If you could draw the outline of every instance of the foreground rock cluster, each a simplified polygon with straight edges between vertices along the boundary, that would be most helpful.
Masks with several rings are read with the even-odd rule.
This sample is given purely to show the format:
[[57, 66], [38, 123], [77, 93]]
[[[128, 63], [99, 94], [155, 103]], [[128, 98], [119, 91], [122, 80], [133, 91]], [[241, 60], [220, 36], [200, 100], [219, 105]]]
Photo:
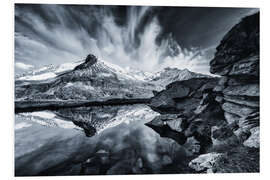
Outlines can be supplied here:
[[244, 146], [254, 147], [259, 148], [259, 71], [259, 14], [257, 14], [244, 18], [242, 22], [237, 25], [226, 35], [217, 48], [217, 51], [214, 59], [210, 62], [211, 68], [211, 73], [218, 74], [222, 76], [217, 87], [214, 90], [218, 93], [217, 100], [222, 106], [225, 118], [229, 124], [236, 124], [237, 130], [233, 132], [244, 141]]
[[222, 172], [259, 172], [259, 58], [259, 13], [256, 14], [246, 17], [238, 24], [233, 27], [225, 36], [218, 47], [214, 58], [210, 63], [210, 73], [222, 76], [219, 78], [197, 78], [184, 81], [180, 81], [168, 84], [165, 90], [157, 93], [151, 100], [150, 107], [154, 110], [163, 114], [146, 124], [157, 132], [163, 137], [172, 138], [187, 149], [187, 154], [194, 159], [189, 162], [188, 166], [198, 172], [205, 172], [209, 173]]

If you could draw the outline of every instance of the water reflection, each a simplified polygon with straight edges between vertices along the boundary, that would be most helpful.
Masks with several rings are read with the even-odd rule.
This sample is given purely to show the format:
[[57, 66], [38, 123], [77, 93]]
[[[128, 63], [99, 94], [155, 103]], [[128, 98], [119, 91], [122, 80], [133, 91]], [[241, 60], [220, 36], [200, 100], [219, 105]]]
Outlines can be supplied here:
[[[188, 157], [186, 155], [185, 149], [174, 140], [167, 138], [163, 138], [153, 130], [143, 124], [152, 120], [158, 114], [145, 105], [129, 105], [131, 106], [86, 107], [67, 109], [51, 112], [43, 113], [43, 117], [40, 117], [40, 113], [33, 114], [29, 113], [23, 113], [16, 116], [16, 123], [22, 123], [21, 116], [27, 117], [32, 116], [32, 118], [22, 122], [27, 123], [34, 121], [35, 125], [25, 127], [15, 131], [15, 158], [17, 174], [46, 175], [75, 175], [81, 174], [85, 175], [98, 174], [125, 174], [158, 173], [187, 173], [191, 170], [187, 167]], [[39, 157], [39, 162], [33, 161], [32, 155], [27, 153], [31, 147], [32, 154]], [[55, 130], [51, 130], [54, 126], [48, 126], [50, 121], [55, 123], [59, 129]], [[69, 127], [64, 130], [60, 127]], [[73, 127], [68, 123], [74, 123]], [[82, 137], [82, 130], [85, 132]], [[31, 140], [27, 139], [31, 135]], [[50, 135], [50, 139], [45, 137]], [[25, 164], [30, 168], [25, 168]], [[65, 121], [68, 125], [64, 126]], [[61, 120], [61, 126], [58, 125]], [[33, 143], [29, 146], [30, 141]], [[39, 117], [39, 121], [35, 121]], [[38, 125], [38, 132], [36, 129]]]

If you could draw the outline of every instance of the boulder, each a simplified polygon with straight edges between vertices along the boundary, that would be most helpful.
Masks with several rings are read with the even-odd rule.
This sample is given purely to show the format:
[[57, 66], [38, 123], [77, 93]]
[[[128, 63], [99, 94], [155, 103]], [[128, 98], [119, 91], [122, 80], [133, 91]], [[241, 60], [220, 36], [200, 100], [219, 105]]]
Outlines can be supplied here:
[[175, 103], [174, 99], [180, 99], [188, 96], [189, 93], [191, 88], [180, 85], [176, 88], [169, 88], [168, 90], [164, 91], [163, 91], [159, 93], [151, 99], [151, 106], [156, 108], [165, 109], [175, 109]]
[[215, 162], [223, 156], [223, 154], [221, 153], [211, 152], [213, 153], [203, 154], [194, 159], [189, 163], [189, 167], [197, 171], [198, 172], [204, 172], [211, 173], [215, 172], [214, 166]]
[[260, 131], [259, 127], [255, 127], [251, 129], [251, 131], [250, 129], [251, 135], [246, 141], [245, 140], [243, 144], [248, 147], [260, 148], [258, 147], [260, 147], [260, 140], [259, 135], [260, 137]]
[[218, 80], [217, 78], [194, 78], [187, 80], [174, 82], [166, 86], [166, 89], [158, 93], [151, 99], [150, 106], [152, 109], [157, 111], [161, 113], [170, 113], [189, 112], [195, 110], [198, 105], [200, 102], [203, 95], [203, 93], [207, 92], [214, 88], [215, 85], [217, 84]]
[[255, 148], [250, 148], [243, 146], [238, 146], [232, 147], [228, 147], [222, 151], [225, 152], [222, 154], [213, 161], [210, 164], [210, 168], [206, 169], [209, 170], [206, 172], [225, 173], [244, 173], [259, 172], [259, 166], [260, 168], [259, 161], [259, 150]]
[[171, 129], [178, 132], [182, 132], [186, 127], [187, 126], [186, 119], [184, 116], [175, 114], [164, 114], [156, 117], [151, 121], [147, 123], [147, 124], [158, 127], [168, 126]]
[[186, 123], [184, 122], [185, 120], [181, 118], [177, 118], [177, 119], [166, 121], [167, 125], [173, 130], [180, 132], [182, 132], [186, 127]]

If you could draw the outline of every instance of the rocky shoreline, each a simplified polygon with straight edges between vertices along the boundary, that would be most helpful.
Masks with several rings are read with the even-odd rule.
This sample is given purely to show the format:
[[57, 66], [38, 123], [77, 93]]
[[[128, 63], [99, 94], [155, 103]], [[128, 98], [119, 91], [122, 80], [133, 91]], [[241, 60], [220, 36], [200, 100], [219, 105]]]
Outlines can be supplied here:
[[242, 172], [259, 172], [259, 77], [259, 13], [246, 17], [238, 24], [233, 27], [224, 37], [220, 44], [216, 49], [215, 57], [210, 63], [210, 73], [222, 76], [218, 78], [196, 78], [184, 81], [174, 82], [168, 85], [165, 90], [159, 92], [152, 98], [149, 106], [154, 110], [162, 114], [146, 124], [162, 136], [173, 139], [184, 146], [190, 147], [190, 155], [197, 157], [190, 161], [188, 166], [198, 172], [217, 173]]

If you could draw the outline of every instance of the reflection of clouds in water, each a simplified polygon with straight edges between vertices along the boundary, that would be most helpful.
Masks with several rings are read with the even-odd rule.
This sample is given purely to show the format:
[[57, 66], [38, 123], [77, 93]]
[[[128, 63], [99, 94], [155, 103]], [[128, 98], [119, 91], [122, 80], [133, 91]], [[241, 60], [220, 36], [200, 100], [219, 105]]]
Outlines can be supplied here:
[[123, 123], [114, 128], [107, 129], [101, 133], [99, 137], [99, 141], [97, 145], [97, 149], [104, 149], [111, 152], [117, 152], [121, 151], [125, 149], [129, 149], [135, 152], [136, 156], [140, 157], [150, 165], [154, 169], [159, 169], [164, 163], [165, 156], [169, 156], [172, 160], [179, 153], [184, 151], [182, 147], [174, 141], [170, 139], [166, 138], [162, 138], [155, 132], [150, 128], [144, 125], [143, 121], [142, 123], [138, 122], [132, 122], [128, 124]]
[[[145, 161], [154, 169], [159, 169], [165, 160], [170, 162], [169, 156], [172, 160], [179, 152], [183, 152], [182, 147], [173, 140], [166, 138], [162, 138], [154, 131], [143, 124], [150, 121], [159, 114], [153, 111], [147, 105], [130, 105], [128, 106], [107, 107], [101, 108], [82, 108], [76, 109], [71, 113], [65, 114], [67, 115], [74, 118], [79, 117], [85, 121], [91, 121], [93, 126], [97, 122], [103, 124], [96, 126], [98, 134], [90, 138], [98, 141], [96, 148], [96, 150], [103, 149], [111, 153], [118, 153], [127, 150], [127, 152], [132, 154], [130, 156], [134, 159], [141, 157]], [[117, 155], [117, 158], [124, 160], [125, 156], [121, 156]], [[60, 115], [65, 115], [63, 110]]]
[[15, 130], [16, 130], [28, 127], [33, 126], [31, 124], [23, 122], [16, 124], [15, 125]]
[[[82, 163], [90, 157], [94, 157], [98, 156], [96, 152], [103, 150], [109, 154], [112, 162], [111, 161], [110, 167], [116, 166], [117, 163], [124, 166], [127, 161], [132, 169], [137, 162], [144, 164], [142, 166], [148, 168], [149, 172], [159, 173], [162, 168], [171, 163], [174, 163], [173, 166], [178, 168], [178, 160], [182, 161], [185, 156], [183, 153], [183, 148], [173, 140], [166, 138], [162, 138], [154, 131], [143, 124], [150, 121], [154, 118], [149, 116], [153, 114], [150, 110], [146, 112], [147, 107], [143, 105], [136, 105], [132, 106], [118, 108], [122, 109], [122, 114], [124, 114], [124, 109], [127, 108], [127, 113], [131, 112], [132, 108], [136, 109], [133, 114], [138, 115], [133, 117], [133, 120], [128, 123], [121, 123], [116, 126], [106, 129], [100, 133], [90, 138], [86, 137], [83, 132], [75, 131], [72, 129], [67, 129], [59, 128], [56, 130], [52, 128], [43, 126], [37, 123], [33, 122], [31, 127], [20, 129], [20, 133], [16, 134], [16, 141], [20, 142], [20, 147], [16, 146], [24, 153], [30, 150], [34, 153], [28, 156], [32, 157], [38, 154], [41, 162], [46, 164], [49, 160], [48, 167], [51, 167], [58, 163], [62, 163], [63, 159], [69, 165], [74, 163], [74, 159], [80, 158]], [[36, 167], [38, 162], [27, 160], [27, 163], [30, 169], [28, 170], [32, 171], [32, 167]], [[33, 113], [37, 115], [49, 117], [53, 115], [42, 112], [44, 113]], [[22, 121], [25, 122], [30, 121], [21, 115], [16, 115], [16, 118], [23, 118]], [[114, 111], [109, 111], [105, 107], [104, 112], [110, 112], [114, 113]], [[21, 126], [19, 120], [16, 121], [17, 126]], [[19, 157], [25, 160], [26, 157], [21, 156]], [[50, 119], [50, 121], [54, 122], [55, 118]], [[127, 120], [133, 116], [127, 116]], [[27, 144], [31, 140], [31, 146]], [[23, 169], [23, 163], [19, 165]], [[98, 166], [104, 164], [95, 164]], [[90, 113], [86, 110], [86, 114]], [[47, 121], [43, 119], [45, 123]], [[40, 146], [37, 144], [43, 144]]]

